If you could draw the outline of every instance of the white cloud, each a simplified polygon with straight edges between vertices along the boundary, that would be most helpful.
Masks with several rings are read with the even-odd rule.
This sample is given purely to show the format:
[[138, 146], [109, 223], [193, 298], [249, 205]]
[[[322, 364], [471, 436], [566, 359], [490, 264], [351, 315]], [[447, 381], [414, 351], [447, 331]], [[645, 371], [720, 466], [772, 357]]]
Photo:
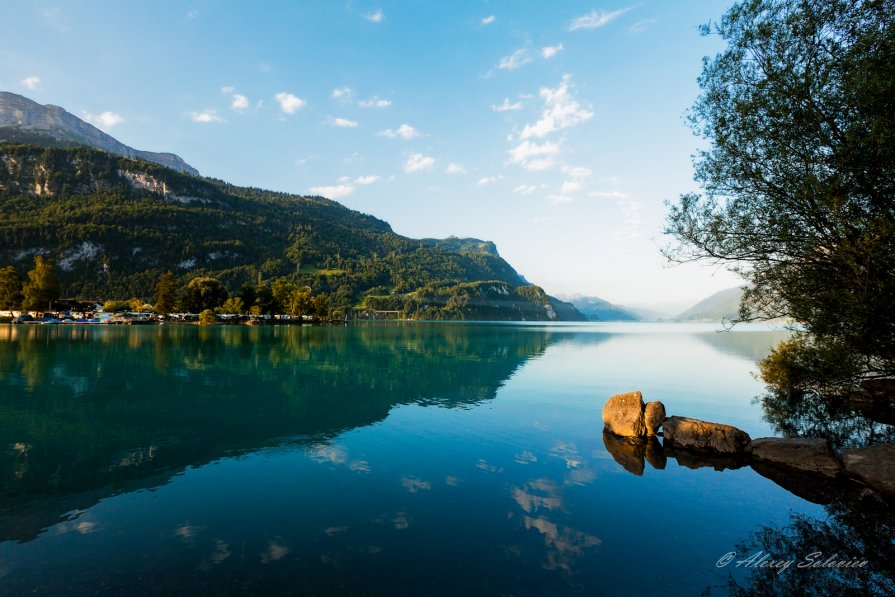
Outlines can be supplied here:
[[489, 16], [481, 19], [481, 24], [484, 25], [489, 25], [495, 22], [496, 21], [496, 17], [495, 15], [491, 15]]
[[355, 93], [349, 86], [345, 86], [340, 88], [334, 89], [331, 93], [331, 98], [350, 103], [353, 99]]
[[385, 108], [390, 106], [392, 102], [386, 99], [381, 99], [375, 96], [367, 100], [362, 100], [358, 102], [358, 106], [362, 108]]
[[368, 21], [374, 23], [381, 23], [384, 19], [384, 15], [381, 9], [377, 9], [375, 12], [366, 14], [364, 18]]
[[345, 184], [341, 184], [339, 185], [319, 186], [311, 187], [310, 192], [311, 194], [325, 197], [331, 199], [338, 199], [349, 195], [353, 193], [356, 187]]
[[334, 118], [330, 116], [329, 121], [332, 126], [340, 128], [355, 128], [360, 124], [356, 121], [339, 117]]
[[239, 94], [233, 94], [231, 104], [231, 108], [235, 110], [242, 110], [248, 108], [249, 104], [249, 100], [246, 96]]
[[125, 121], [119, 114], [109, 111], [105, 111], [98, 115], [93, 115], [88, 113], [84, 113], [84, 120], [102, 129], [108, 129]]
[[223, 86], [220, 90], [222, 94], [227, 95], [228, 95], [232, 94], [235, 90], [236, 89], [232, 86]]
[[354, 181], [355, 184], [364, 185], [368, 185], [377, 182], [381, 178], [377, 175], [370, 175], [364, 176], [357, 177]]
[[284, 113], [291, 114], [304, 107], [307, 103], [305, 100], [287, 92], [280, 92], [274, 95], [274, 99], [279, 103], [281, 109]]
[[589, 13], [572, 19], [569, 25], [569, 31], [574, 31], [580, 29], [590, 30], [602, 27], [608, 24], [623, 14], [633, 9], [635, 7], [628, 7], [614, 11], [607, 11], [593, 10]]
[[449, 163], [445, 169], [445, 173], [450, 174], [461, 174], [466, 172], [466, 170], [461, 164], [455, 163]]
[[538, 187], [531, 185], [523, 185], [525, 184], [517, 186], [513, 191], [518, 194], [527, 195], [531, 194], [536, 191]]
[[540, 88], [540, 94], [545, 106], [540, 119], [534, 124], [525, 126], [520, 136], [523, 140], [533, 137], [541, 138], [553, 132], [574, 126], [591, 119], [594, 114], [585, 108], [569, 93], [569, 75], [565, 75], [560, 85], [553, 89], [544, 87]]
[[512, 54], [501, 59], [498, 64], [498, 68], [502, 70], [515, 70], [533, 61], [527, 50], [523, 49], [518, 49], [512, 53]]
[[628, 28], [628, 32], [636, 34], [644, 32], [657, 22], [657, 19], [647, 19], [636, 22]]
[[223, 122], [224, 120], [221, 116], [217, 115], [215, 110], [211, 109], [207, 109], [199, 112], [192, 112], [188, 114], [189, 118], [193, 121], [199, 123], [204, 123]]
[[583, 186], [583, 182], [575, 180], [571, 180], [569, 181], [565, 181], [562, 183], [560, 192], [564, 195], [573, 194], [580, 190]]
[[555, 166], [557, 161], [552, 157], [533, 159], [523, 163], [522, 166], [529, 171], [540, 171], [547, 170]]
[[563, 168], [563, 172], [569, 176], [573, 178], [586, 178], [590, 176], [592, 172], [589, 168], [578, 166], [580, 167], [576, 167], [567, 166]]
[[493, 183], [503, 179], [503, 175], [497, 175], [499, 176], [485, 177], [481, 178], [477, 183], [478, 186], [485, 186]]
[[417, 153], [409, 156], [402, 167], [406, 173], [410, 173], [428, 170], [431, 169], [435, 162], [434, 158]]
[[564, 50], [564, 47], [562, 43], [557, 44], [559, 45], [553, 46], [546, 46], [541, 49], [541, 54], [544, 59], [549, 59], [554, 57], [560, 52]]
[[523, 106], [521, 102], [510, 103], [510, 98], [505, 98], [502, 104], [498, 105], [492, 105], [491, 107], [493, 111], [498, 112], [514, 111], [522, 109]]
[[519, 163], [524, 165], [534, 159], [543, 159], [550, 156], [553, 156], [559, 153], [560, 147], [558, 143], [546, 142], [542, 144], [538, 144], [528, 140], [522, 142], [514, 148], [509, 150], [511, 163]]
[[36, 76], [29, 76], [21, 80], [21, 85], [30, 90], [36, 90], [40, 87], [41, 83], [41, 79]]
[[403, 124], [395, 130], [389, 129], [381, 131], [379, 135], [391, 138], [399, 138], [407, 140], [420, 136], [420, 133], [413, 127], [407, 124]]

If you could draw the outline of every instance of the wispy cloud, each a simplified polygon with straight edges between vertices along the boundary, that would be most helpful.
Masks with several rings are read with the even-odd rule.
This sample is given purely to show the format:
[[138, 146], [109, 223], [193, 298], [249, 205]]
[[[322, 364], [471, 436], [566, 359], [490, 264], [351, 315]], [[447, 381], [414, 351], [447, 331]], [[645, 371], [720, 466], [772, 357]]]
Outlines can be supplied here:
[[353, 100], [355, 93], [350, 87], [346, 86], [340, 88], [334, 89], [331, 93], [331, 98], [339, 100], [344, 102], [349, 103]]
[[503, 57], [499, 62], [497, 68], [503, 70], [516, 70], [527, 64], [531, 63], [533, 60], [526, 49], [522, 48], [514, 51], [511, 55]]
[[553, 132], [569, 128], [589, 120], [593, 117], [593, 113], [584, 107], [574, 98], [570, 92], [569, 84], [570, 76], [565, 74], [560, 85], [555, 88], [548, 88], [544, 87], [540, 89], [540, 96], [545, 106], [540, 119], [534, 124], [525, 126], [520, 136], [523, 140], [533, 137], [541, 138]]
[[306, 100], [298, 97], [291, 93], [285, 92], [280, 92], [274, 95], [274, 99], [278, 102], [282, 111], [287, 114], [292, 114], [306, 105]]
[[355, 178], [353, 182], [360, 185], [369, 185], [374, 183], [380, 180], [380, 176], [376, 175], [370, 175], [366, 176], [362, 176]]
[[26, 88], [30, 90], [37, 90], [41, 85], [41, 79], [36, 76], [28, 76], [20, 81], [21, 85]]
[[531, 170], [544, 170], [549, 168], [555, 164], [554, 156], [560, 152], [560, 147], [558, 143], [548, 142], [541, 144], [535, 143], [529, 140], [525, 140], [515, 147], [509, 150], [510, 158], [510, 163], [519, 164], [525, 168]]
[[623, 199], [627, 198], [627, 194], [619, 191], [593, 191], [589, 193], [588, 192], [588, 196], [596, 198], [608, 198]]
[[498, 105], [492, 104], [491, 109], [496, 112], [501, 112], [521, 110], [523, 106], [521, 102], [511, 103], [509, 98], [505, 98], [502, 104]]
[[525, 184], [517, 186], [518, 187], [514, 188], [514, 192], [519, 194], [526, 195], [532, 194], [536, 191], [538, 187], [531, 185], [523, 185]]
[[482, 18], [480, 22], [481, 22], [482, 25], [489, 25], [495, 22], [496, 20], [496, 16], [494, 15], [489, 15], [489, 16]]
[[498, 176], [485, 177], [481, 178], [477, 183], [478, 186], [485, 186], [499, 181], [503, 179], [503, 175], [496, 175]]
[[575, 199], [566, 195], [558, 194], [549, 194], [548, 199], [554, 204], [558, 204], [571, 202]]
[[207, 123], [224, 122], [224, 118], [218, 115], [214, 109], [207, 109], [199, 112], [192, 112], [188, 114], [189, 118], [194, 122], [201, 123]]
[[348, 119], [339, 117], [330, 117], [327, 122], [332, 126], [340, 128], [355, 128], [359, 125], [358, 121]]
[[313, 195], [317, 195], [332, 199], [338, 199], [352, 194], [355, 190], [354, 186], [346, 184], [341, 184], [337, 185], [328, 185], [311, 187], [309, 192]]
[[382, 9], [378, 9], [372, 13], [368, 13], [363, 17], [368, 21], [374, 23], [381, 23], [385, 18]]
[[85, 113], [83, 114], [84, 120], [102, 129], [108, 129], [124, 122], [124, 118], [115, 112], [106, 111], [96, 115]]
[[387, 129], [379, 132], [379, 135], [391, 138], [399, 138], [407, 140], [420, 136], [420, 133], [413, 127], [407, 124], [402, 124], [396, 129]]
[[450, 174], [461, 174], [466, 172], [466, 170], [461, 164], [455, 163], [449, 163], [445, 169], [445, 173]]
[[613, 11], [609, 11], [593, 10], [587, 14], [573, 18], [568, 27], [569, 31], [573, 31], [581, 29], [587, 30], [591, 30], [603, 27], [627, 12], [633, 9], [633, 6]]
[[579, 180], [569, 180], [562, 183], [560, 192], [564, 195], [574, 194], [583, 188], [583, 183]]
[[563, 168], [563, 172], [569, 176], [573, 178], [586, 178], [591, 176], [592, 172], [589, 168], [579, 166], [575, 167], [567, 166]]
[[564, 50], [564, 47], [562, 43], [557, 44], [559, 45], [553, 46], [546, 46], [541, 49], [541, 56], [545, 59], [550, 59], [556, 56], [560, 52]]
[[645, 19], [637, 22], [630, 26], [628, 30], [630, 33], [637, 34], [642, 33], [649, 29], [653, 25], [657, 22], [657, 19], [652, 18], [650, 19]]
[[423, 171], [431, 169], [435, 162], [435, 158], [418, 153], [416, 153], [409, 156], [402, 167], [406, 173], [410, 173]]
[[248, 108], [249, 104], [249, 100], [246, 96], [239, 94], [233, 94], [231, 101], [231, 108], [235, 110], [242, 110]]
[[391, 106], [392, 102], [386, 99], [381, 99], [375, 96], [367, 100], [362, 100], [358, 102], [358, 106], [362, 108], [377, 108], [382, 109]]

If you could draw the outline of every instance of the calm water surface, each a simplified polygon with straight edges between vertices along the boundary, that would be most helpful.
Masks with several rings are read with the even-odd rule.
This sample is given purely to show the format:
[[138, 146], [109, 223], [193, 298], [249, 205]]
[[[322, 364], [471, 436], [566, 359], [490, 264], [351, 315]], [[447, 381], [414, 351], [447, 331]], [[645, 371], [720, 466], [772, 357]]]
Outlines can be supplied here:
[[746, 327], [731, 333], [717, 333], [715, 326], [661, 325], [382, 324], [341, 327], [158, 327], [0, 326], [0, 594], [260, 593], [343, 594], [698, 594], [707, 587], [725, 585], [730, 569], [717, 569], [716, 561], [763, 525], [786, 525], [792, 512], [821, 517], [824, 509], [795, 496], [746, 467], [735, 470], [683, 467], [673, 457], [644, 462], [634, 454], [610, 454], [602, 438], [601, 406], [610, 394], [635, 389], [664, 402], [669, 413], [730, 423], [757, 437], [774, 434], [752, 399], [763, 391], [754, 365], [786, 332]]

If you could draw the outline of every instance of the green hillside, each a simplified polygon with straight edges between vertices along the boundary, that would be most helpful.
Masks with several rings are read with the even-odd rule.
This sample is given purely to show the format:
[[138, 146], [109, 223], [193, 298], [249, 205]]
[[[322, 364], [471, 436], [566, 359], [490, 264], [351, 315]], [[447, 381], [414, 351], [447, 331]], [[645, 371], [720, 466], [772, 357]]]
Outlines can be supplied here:
[[[64, 296], [75, 298], [126, 298], [135, 296], [151, 300], [154, 286], [162, 272], [173, 271], [181, 282], [200, 276], [217, 277], [232, 292], [244, 283], [270, 282], [279, 278], [310, 287], [315, 292], [339, 297], [340, 307], [379, 309], [389, 305], [412, 306], [429, 318], [499, 319], [584, 319], [574, 308], [549, 297], [538, 287], [529, 286], [493, 248], [493, 243], [417, 240], [395, 234], [386, 222], [321, 197], [308, 197], [241, 187], [86, 148], [56, 148], [0, 144], [0, 267], [12, 265], [24, 274], [36, 255], [49, 256], [57, 265]], [[480, 282], [492, 282], [503, 301], [471, 289]]]

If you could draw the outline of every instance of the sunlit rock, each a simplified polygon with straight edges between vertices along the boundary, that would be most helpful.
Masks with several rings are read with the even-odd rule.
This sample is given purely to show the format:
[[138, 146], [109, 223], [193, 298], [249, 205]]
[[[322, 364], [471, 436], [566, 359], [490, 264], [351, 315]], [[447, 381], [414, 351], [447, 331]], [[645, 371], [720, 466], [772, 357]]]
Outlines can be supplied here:
[[663, 426], [665, 442], [678, 448], [722, 454], [741, 454], [752, 439], [749, 435], [736, 427], [684, 417], [673, 416], [665, 419]]
[[760, 438], [753, 441], [748, 445], [746, 450], [754, 461], [759, 461], [807, 474], [824, 477], [835, 478], [843, 475], [842, 464], [834, 453], [828, 440], [819, 438]]
[[636, 391], [611, 396], [603, 407], [602, 416], [605, 428], [616, 435], [627, 437], [642, 437], [646, 435], [646, 426], [644, 420], [644, 405], [641, 392]]
[[659, 401], [652, 401], [647, 403], [644, 408], [644, 419], [647, 435], [654, 436], [656, 435], [663, 422], [666, 417], [666, 411], [663, 403]]

